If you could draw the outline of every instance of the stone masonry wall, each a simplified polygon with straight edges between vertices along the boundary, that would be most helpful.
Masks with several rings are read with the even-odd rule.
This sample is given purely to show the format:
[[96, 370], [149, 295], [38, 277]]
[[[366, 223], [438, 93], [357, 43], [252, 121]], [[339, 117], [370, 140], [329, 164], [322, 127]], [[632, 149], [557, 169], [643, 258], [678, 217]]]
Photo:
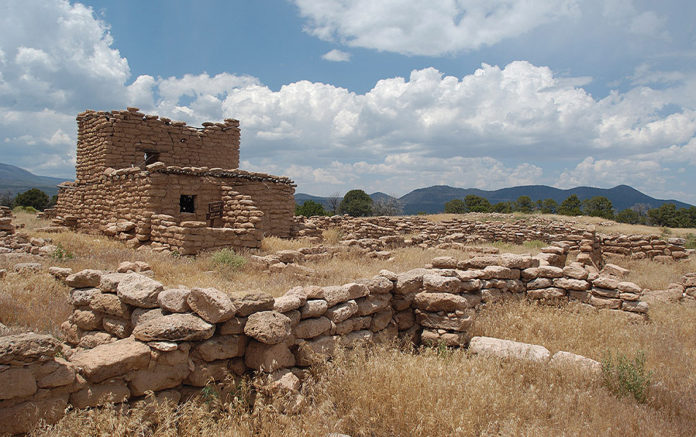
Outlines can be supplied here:
[[600, 267], [602, 253], [628, 256], [639, 259], [647, 258], [661, 261], [685, 259], [688, 255], [684, 246], [686, 240], [679, 238], [670, 238], [665, 240], [656, 235], [605, 235], [597, 233], [594, 226], [582, 226], [533, 217], [528, 219], [512, 221], [481, 221], [457, 218], [436, 222], [418, 216], [392, 217], [367, 217], [357, 218], [346, 216], [297, 218], [292, 235], [299, 236], [316, 237], [321, 235], [321, 231], [333, 227], [340, 230], [343, 241], [384, 239], [399, 236], [404, 237], [406, 245], [417, 245], [423, 247], [450, 248], [486, 242], [501, 242], [515, 244], [537, 240], [547, 243], [562, 242], [571, 243], [570, 250], [588, 253], [595, 264]]
[[137, 108], [130, 108], [126, 111], [86, 111], [77, 115], [78, 129], [77, 162], [76, 167], [77, 181], [83, 183], [92, 182], [98, 179], [106, 168], [144, 167], [145, 163], [145, 152], [154, 152], [160, 154], [156, 160], [171, 165], [235, 169], [239, 164], [239, 145], [240, 133], [238, 120], [227, 119], [222, 123], [203, 123], [203, 129], [192, 128], [181, 122], [173, 122], [166, 118], [140, 113]]
[[544, 257], [504, 254], [459, 260], [449, 257], [436, 258], [430, 266], [399, 273], [384, 271], [374, 277], [343, 285], [294, 287], [278, 299], [261, 292], [239, 292], [229, 295], [212, 288], [167, 288], [147, 275], [137, 263], [122, 263], [117, 274], [88, 269], [71, 275], [62, 268], [51, 271], [73, 288], [69, 295], [74, 311], [62, 327], [67, 343], [63, 345], [51, 336], [28, 334], [0, 337], [0, 427], [7, 432], [26, 432], [42, 418], [50, 423], [59, 420], [68, 404], [81, 408], [141, 399], [151, 390], [158, 399], [179, 400], [208, 384], [242, 376], [250, 370], [269, 373], [271, 380], [297, 387], [304, 368], [329, 357], [337, 347], [351, 348], [362, 342], [402, 341], [459, 347], [468, 345], [477, 308], [499, 300], [524, 298], [554, 303], [572, 301], [644, 320], [649, 307], [641, 299], [643, 289], [612, 275], [612, 269], [602, 273], [578, 263], [562, 266], [551, 266]]

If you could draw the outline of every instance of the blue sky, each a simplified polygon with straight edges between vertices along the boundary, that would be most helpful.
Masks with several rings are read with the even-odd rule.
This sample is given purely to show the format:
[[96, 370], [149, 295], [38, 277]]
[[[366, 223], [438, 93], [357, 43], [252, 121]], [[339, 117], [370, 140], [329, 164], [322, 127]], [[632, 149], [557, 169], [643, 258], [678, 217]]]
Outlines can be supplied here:
[[73, 177], [76, 134], [75, 115], [87, 108], [105, 110], [136, 106], [142, 110], [195, 124], [231, 117], [240, 119], [242, 131], [241, 168], [289, 176], [298, 183], [298, 191], [326, 195], [355, 188], [401, 195], [415, 188], [438, 184], [489, 189], [536, 183], [566, 188], [579, 185], [608, 187], [626, 183], [654, 196], [696, 203], [696, 31], [696, 2], [623, 0], [453, 0], [445, 1], [370, 0], [144, 1], [0, 0], [0, 160], [45, 175]]

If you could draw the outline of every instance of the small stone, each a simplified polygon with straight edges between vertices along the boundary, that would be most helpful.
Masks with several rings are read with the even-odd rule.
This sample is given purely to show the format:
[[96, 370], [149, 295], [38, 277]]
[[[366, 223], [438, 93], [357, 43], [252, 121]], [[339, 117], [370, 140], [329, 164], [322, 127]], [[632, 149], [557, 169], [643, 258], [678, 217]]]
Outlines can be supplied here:
[[291, 333], [291, 322], [289, 318], [280, 313], [273, 311], [262, 311], [250, 315], [244, 328], [244, 334], [266, 344], [277, 344], [283, 341], [289, 337]]
[[211, 323], [219, 323], [230, 319], [235, 316], [236, 308], [228, 295], [214, 288], [208, 288], [204, 289], [198, 288], [193, 288], [188, 296], [187, 301], [192, 310], [202, 317], [205, 320]]
[[98, 287], [101, 281], [102, 271], [90, 269], [86, 269], [79, 272], [70, 275], [66, 277], [66, 284], [71, 287], [78, 288], [94, 287]]

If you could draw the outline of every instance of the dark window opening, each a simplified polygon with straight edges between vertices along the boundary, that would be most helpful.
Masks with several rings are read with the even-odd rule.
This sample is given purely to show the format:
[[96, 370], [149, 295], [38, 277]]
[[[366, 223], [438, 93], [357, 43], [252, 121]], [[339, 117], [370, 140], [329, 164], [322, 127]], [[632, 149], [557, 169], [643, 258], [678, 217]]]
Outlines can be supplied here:
[[180, 212], [185, 213], [195, 213], [195, 195], [180, 195]]
[[144, 157], [145, 165], [149, 165], [159, 161], [160, 153], [151, 151], [147, 151], [144, 153]]

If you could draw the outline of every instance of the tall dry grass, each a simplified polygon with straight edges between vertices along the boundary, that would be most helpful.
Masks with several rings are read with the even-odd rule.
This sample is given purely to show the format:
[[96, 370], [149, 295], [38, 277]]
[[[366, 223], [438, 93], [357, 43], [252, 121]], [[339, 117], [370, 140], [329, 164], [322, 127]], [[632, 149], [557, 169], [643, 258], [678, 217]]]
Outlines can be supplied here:
[[[554, 307], [514, 301], [485, 308], [477, 318], [473, 333], [543, 345], [552, 351], [565, 350], [601, 360], [607, 351], [631, 356], [644, 350], [654, 381], [645, 404], [612, 395], [597, 377], [566, 369], [559, 370], [528, 363], [471, 356], [462, 350], [426, 349], [415, 351], [379, 346], [341, 354], [329, 363], [315, 368], [303, 388], [306, 404], [299, 415], [285, 415], [270, 405], [255, 408], [221, 399], [210, 402], [189, 402], [177, 407], [134, 407], [123, 411], [106, 408], [71, 412], [56, 425], [33, 433], [41, 436], [128, 435], [178, 436], [183, 435], [285, 436], [318, 435], [339, 432], [354, 436], [409, 435], [693, 435], [696, 424], [696, 377], [691, 370], [696, 358], [696, 308], [680, 305], [657, 305], [651, 308], [650, 322], [634, 323], [612, 313], [583, 310], [576, 306]], [[392, 250], [393, 260], [376, 260], [352, 251], [333, 259], [305, 264], [318, 272], [314, 278], [301, 278], [289, 273], [269, 275], [248, 265], [235, 270], [213, 264], [210, 252], [194, 257], [175, 257], [146, 250], [130, 250], [120, 243], [103, 237], [69, 233], [45, 235], [74, 255], [74, 259], [42, 259], [44, 273], [31, 276], [11, 273], [0, 284], [0, 319], [14, 326], [56, 333], [57, 326], [67, 317], [66, 287], [44, 272], [48, 265], [113, 270], [123, 260], [142, 260], [151, 264], [157, 279], [168, 285], [211, 286], [230, 292], [255, 288], [278, 295], [297, 284], [338, 284], [373, 275], [383, 268], [398, 272], [428, 264], [435, 256], [467, 257], [465, 251], [410, 248]], [[618, 263], [633, 270], [629, 279], [649, 288], [659, 288], [688, 271], [696, 271], [695, 262], [658, 265], [645, 261], [622, 260]], [[258, 254], [305, 246], [298, 242], [267, 239]], [[540, 245], [531, 243], [524, 247], [497, 246], [504, 251], [534, 252]], [[36, 223], [25, 217], [28, 232], [35, 234]], [[339, 240], [336, 229], [326, 232], [327, 240]], [[0, 268], [11, 268], [13, 261], [0, 260]], [[248, 257], [251, 252], [239, 252]]]

